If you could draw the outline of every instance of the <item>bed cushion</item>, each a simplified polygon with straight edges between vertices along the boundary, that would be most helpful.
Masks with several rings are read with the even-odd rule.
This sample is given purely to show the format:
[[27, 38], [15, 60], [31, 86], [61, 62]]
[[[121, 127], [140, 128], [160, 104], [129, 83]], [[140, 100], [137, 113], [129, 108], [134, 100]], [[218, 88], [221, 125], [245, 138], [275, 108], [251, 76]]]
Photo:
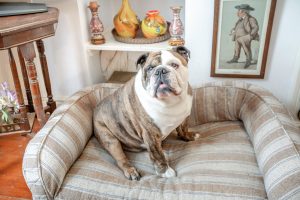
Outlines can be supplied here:
[[61, 188], [55, 198], [60, 199], [171, 199], [254, 199], [266, 199], [267, 197], [264, 188], [263, 177], [259, 170], [253, 148], [241, 121], [237, 121], [225, 122], [209, 123], [191, 128], [195, 131], [199, 132], [201, 136], [199, 140], [192, 142], [185, 142], [177, 139], [176, 134], [169, 136], [163, 144], [163, 148], [171, 167], [177, 171], [177, 177], [167, 179], [156, 176], [147, 151], [138, 153], [126, 152], [131, 162], [135, 165], [142, 175], [140, 182], [127, 180], [112, 158], [100, 145], [94, 136], [91, 138], [79, 159], [74, 164], [66, 176]]

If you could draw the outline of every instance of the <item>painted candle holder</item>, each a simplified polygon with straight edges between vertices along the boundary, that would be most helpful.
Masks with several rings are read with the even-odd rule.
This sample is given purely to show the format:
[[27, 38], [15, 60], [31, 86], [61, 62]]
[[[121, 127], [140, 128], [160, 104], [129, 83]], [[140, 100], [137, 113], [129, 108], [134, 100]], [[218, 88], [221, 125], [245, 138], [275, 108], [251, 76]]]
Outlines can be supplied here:
[[182, 36], [184, 32], [184, 27], [182, 22], [180, 18], [180, 12], [182, 8], [181, 6], [173, 6], [169, 8], [171, 8], [173, 13], [173, 19], [169, 28], [169, 31], [171, 35], [171, 37], [169, 41], [169, 45], [174, 46], [181, 46], [185, 44], [185, 42]]
[[88, 8], [89, 8], [92, 14], [92, 17], [89, 26], [91, 34], [91, 43], [97, 45], [105, 43], [105, 39], [102, 33], [103, 33], [104, 29], [103, 25], [100, 19], [99, 20], [98, 12], [98, 8], [100, 7], [96, 1], [91, 1], [89, 4]]

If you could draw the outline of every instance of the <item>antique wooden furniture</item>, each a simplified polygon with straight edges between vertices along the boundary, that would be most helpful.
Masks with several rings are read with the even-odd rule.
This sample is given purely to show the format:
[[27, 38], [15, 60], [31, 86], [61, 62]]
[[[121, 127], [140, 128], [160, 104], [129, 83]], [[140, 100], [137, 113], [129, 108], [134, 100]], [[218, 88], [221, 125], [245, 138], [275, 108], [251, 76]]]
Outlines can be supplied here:
[[[25, 105], [21, 88], [21, 84], [18, 75], [15, 60], [12, 53], [11, 48], [17, 47], [19, 56], [22, 74], [24, 80], [24, 84], [28, 101], [28, 111], [35, 111], [38, 121], [42, 127], [46, 121], [45, 114], [45, 110], [52, 113], [56, 107], [56, 104], [52, 96], [51, 86], [46, 57], [44, 53], [45, 49], [42, 39], [55, 35], [55, 25], [58, 21], [59, 12], [57, 8], [48, 8], [48, 12], [24, 15], [1, 17], [0, 20], [0, 50], [8, 50], [9, 53], [10, 63], [12, 73], [18, 101], [20, 105], [20, 109], [21, 117], [19, 125], [22, 130], [26, 130], [30, 129], [27, 117], [27, 109]], [[38, 79], [34, 59], [36, 56], [34, 45], [36, 43], [39, 54], [40, 61], [47, 93], [48, 100], [47, 104], [47, 108], [43, 108]]]

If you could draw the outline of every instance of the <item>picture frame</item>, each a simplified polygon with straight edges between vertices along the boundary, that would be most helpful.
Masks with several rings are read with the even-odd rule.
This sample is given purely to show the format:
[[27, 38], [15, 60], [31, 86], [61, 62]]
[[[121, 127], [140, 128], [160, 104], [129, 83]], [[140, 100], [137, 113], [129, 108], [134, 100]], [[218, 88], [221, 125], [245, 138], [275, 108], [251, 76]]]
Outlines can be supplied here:
[[247, 78], [254, 78], [263, 79], [265, 74], [267, 59], [272, 27], [276, 5], [276, 0], [215, 0], [214, 11], [213, 43], [212, 46], [211, 73], [211, 77]]

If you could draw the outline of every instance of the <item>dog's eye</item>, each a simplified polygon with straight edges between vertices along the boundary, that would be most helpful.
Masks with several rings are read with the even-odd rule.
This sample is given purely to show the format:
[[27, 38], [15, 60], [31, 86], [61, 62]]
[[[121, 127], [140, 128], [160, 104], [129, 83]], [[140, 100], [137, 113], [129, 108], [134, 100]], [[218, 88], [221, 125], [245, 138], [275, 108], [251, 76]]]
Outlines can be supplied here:
[[154, 67], [153, 66], [149, 66], [147, 70], [148, 72], [149, 70], [149, 72], [153, 70]]
[[176, 63], [171, 63], [171, 66], [175, 69], [176, 69], [180, 66]]

